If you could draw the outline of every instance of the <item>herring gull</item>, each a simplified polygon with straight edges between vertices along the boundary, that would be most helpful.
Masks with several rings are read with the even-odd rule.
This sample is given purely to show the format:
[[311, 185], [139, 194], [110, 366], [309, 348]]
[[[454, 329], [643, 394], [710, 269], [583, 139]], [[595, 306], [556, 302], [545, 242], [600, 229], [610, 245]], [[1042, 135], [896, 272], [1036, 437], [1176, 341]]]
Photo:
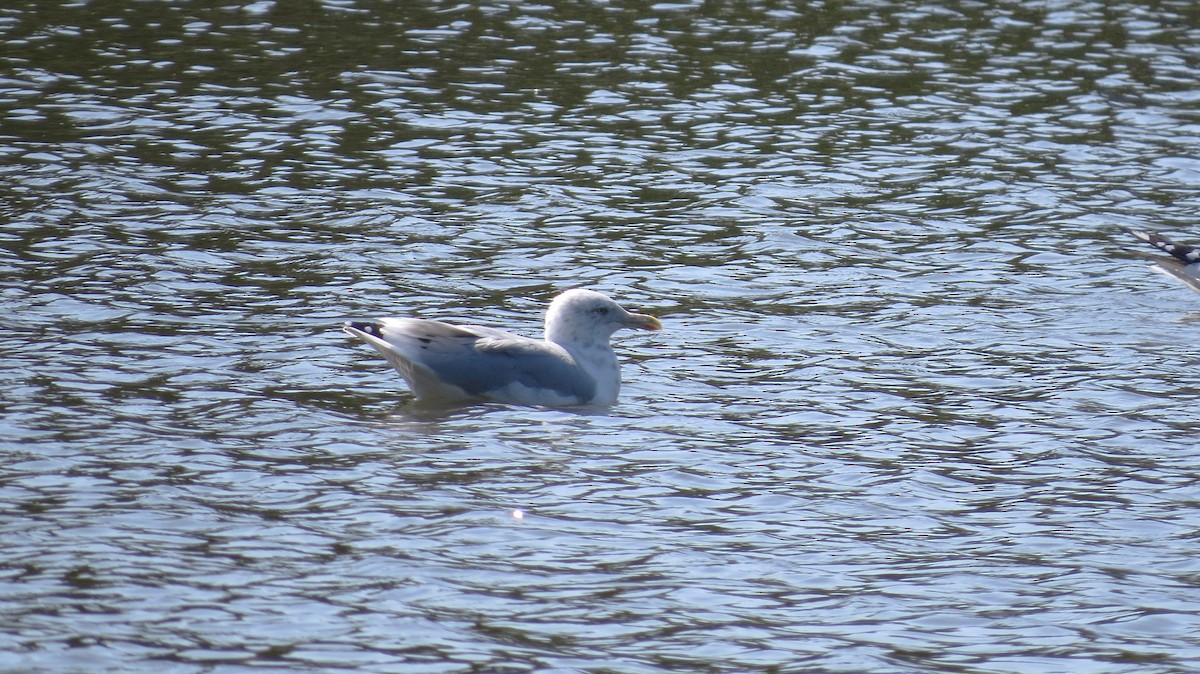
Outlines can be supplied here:
[[1156, 259], [1155, 264], [1151, 265], [1152, 269], [1169, 276], [1185, 284], [1195, 291], [1200, 292], [1200, 249], [1185, 245], [1175, 243], [1159, 233], [1126, 229], [1127, 233], [1171, 255], [1173, 257]]
[[412, 318], [388, 318], [346, 323], [343, 330], [373, 347], [397, 369], [419, 400], [451, 403], [483, 400], [541, 406], [611, 405], [617, 400], [621, 379], [618, 362], [610, 344], [610, 337], [619, 328], [662, 329], [660, 321], [652, 316], [626, 311], [609, 297], [587, 289], [571, 289], [557, 296], [546, 311], [543, 340], [526, 338], [500, 330], [474, 325], [454, 325], [438, 321]]

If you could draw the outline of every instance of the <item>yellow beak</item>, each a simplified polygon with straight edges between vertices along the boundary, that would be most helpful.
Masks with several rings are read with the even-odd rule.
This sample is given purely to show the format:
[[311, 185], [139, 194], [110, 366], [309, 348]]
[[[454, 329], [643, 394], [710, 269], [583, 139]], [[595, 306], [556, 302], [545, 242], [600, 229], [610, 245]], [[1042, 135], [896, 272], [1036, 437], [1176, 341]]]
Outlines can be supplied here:
[[662, 323], [656, 318], [650, 315], [635, 313], [629, 313], [622, 323], [625, 327], [656, 331], [663, 329]]

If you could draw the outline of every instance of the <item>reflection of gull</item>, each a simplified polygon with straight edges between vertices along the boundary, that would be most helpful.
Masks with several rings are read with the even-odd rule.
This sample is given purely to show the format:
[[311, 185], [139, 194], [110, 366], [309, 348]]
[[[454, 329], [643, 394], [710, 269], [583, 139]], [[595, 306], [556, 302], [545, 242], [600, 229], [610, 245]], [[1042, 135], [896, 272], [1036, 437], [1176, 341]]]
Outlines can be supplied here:
[[604, 294], [584, 289], [572, 289], [553, 299], [545, 318], [545, 340], [534, 340], [495, 329], [471, 325], [457, 326], [437, 321], [408, 318], [386, 318], [345, 324], [344, 331], [374, 347], [399, 371], [419, 400], [447, 402], [482, 400], [544, 406], [607, 405], [616, 402], [621, 382], [619, 366], [609, 341], [614, 332], [622, 327], [660, 330], [662, 324], [652, 316], [627, 312]]
[[1125, 231], [1139, 239], [1150, 244], [1172, 256], [1171, 258], [1158, 258], [1152, 266], [1154, 270], [1172, 277], [1187, 285], [1195, 291], [1200, 292], [1200, 250], [1189, 246], [1175, 243], [1158, 233], [1126, 229]]

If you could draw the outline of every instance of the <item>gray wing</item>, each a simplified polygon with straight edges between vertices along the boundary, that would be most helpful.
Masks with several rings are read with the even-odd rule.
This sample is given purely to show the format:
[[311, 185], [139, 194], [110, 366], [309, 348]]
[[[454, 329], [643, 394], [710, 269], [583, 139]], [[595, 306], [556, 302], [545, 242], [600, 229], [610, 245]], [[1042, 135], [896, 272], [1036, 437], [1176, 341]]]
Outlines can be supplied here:
[[595, 381], [579, 367], [562, 348], [543, 341], [530, 339], [490, 329], [486, 335], [475, 341], [473, 352], [464, 357], [440, 359], [428, 365], [447, 380], [477, 395], [505, 388], [515, 383], [531, 389], [546, 389], [561, 395], [574, 397], [585, 403], [595, 395]]
[[1173, 278], [1185, 284], [1195, 291], [1200, 293], [1200, 263], [1185, 264], [1175, 259], [1164, 259], [1156, 262], [1152, 267], [1157, 271]]
[[444, 383], [453, 385], [474, 396], [483, 396], [516, 384], [534, 390], [547, 390], [561, 396], [577, 398], [581, 404], [589, 401], [595, 394], [595, 381], [579, 368], [565, 351], [555, 345], [495, 329], [478, 326], [456, 326], [436, 321], [406, 318], [386, 318], [373, 321], [348, 323], [348, 327], [376, 339], [370, 343], [394, 364], [402, 374], [411, 373], [410, 363]]

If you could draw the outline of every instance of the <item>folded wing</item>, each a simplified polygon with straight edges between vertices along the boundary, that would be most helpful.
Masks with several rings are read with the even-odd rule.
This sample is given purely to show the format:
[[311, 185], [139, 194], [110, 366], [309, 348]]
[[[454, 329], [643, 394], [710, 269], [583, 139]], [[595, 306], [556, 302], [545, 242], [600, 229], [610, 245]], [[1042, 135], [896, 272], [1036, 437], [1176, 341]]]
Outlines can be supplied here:
[[375, 348], [400, 372], [419, 399], [451, 401], [473, 399], [487, 399], [533, 405], [573, 405], [587, 403], [595, 393], [595, 381], [579, 367], [565, 350], [551, 343], [525, 338], [499, 330], [477, 326], [456, 326], [438, 321], [407, 318], [386, 318], [372, 321], [347, 323], [344, 330]]

